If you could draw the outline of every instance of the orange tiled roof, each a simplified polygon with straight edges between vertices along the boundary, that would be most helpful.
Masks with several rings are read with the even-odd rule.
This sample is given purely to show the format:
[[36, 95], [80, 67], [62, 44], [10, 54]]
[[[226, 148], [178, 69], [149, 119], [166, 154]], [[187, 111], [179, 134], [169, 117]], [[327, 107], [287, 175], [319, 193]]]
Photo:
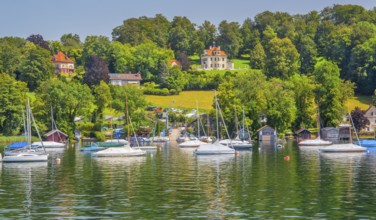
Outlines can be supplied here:
[[170, 65], [176, 65], [181, 66], [181, 64], [178, 60], [174, 59], [171, 59], [173, 60], [169, 60], [168, 63]]
[[215, 46], [211, 48], [206, 50], [208, 56], [213, 56], [213, 52], [216, 51], [220, 51], [220, 54], [218, 55], [218, 54], [214, 56], [226, 56], [228, 55], [223, 51], [219, 49], [221, 48], [219, 47], [215, 47]]
[[54, 62], [70, 63], [74, 63], [71, 59], [67, 58], [69, 57], [67, 56], [63, 53], [59, 51], [56, 55], [51, 58], [51, 61]]

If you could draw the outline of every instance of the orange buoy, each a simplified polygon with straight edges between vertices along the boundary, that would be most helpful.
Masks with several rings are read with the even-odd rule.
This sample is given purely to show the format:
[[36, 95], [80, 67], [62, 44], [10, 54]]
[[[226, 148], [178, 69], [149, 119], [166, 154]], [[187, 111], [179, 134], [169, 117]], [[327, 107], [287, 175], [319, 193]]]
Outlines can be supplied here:
[[289, 161], [290, 160], [290, 156], [285, 156], [284, 159], [285, 161]]

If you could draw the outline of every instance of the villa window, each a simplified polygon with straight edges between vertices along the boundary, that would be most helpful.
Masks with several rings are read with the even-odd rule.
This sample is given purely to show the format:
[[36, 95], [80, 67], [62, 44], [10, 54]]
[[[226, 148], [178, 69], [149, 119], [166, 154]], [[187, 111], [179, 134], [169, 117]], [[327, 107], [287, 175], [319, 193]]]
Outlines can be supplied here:
[[224, 68], [224, 64], [222, 64], [222, 68]]
[[222, 58], [222, 61], [224, 61], [224, 58]]

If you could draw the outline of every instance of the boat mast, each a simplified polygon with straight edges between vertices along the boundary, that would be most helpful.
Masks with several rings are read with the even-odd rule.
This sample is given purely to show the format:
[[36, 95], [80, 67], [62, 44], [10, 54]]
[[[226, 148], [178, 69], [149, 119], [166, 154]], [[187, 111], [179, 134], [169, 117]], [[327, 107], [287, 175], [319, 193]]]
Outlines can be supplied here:
[[128, 99], [126, 94], [126, 101], [125, 105], [126, 109], [125, 113], [126, 117], [127, 131], [128, 144], [129, 142], [130, 144], [130, 138], [129, 123], [129, 119], [128, 104]]
[[200, 115], [199, 117], [198, 105], [198, 101], [196, 99], [196, 115], [197, 121], [198, 125], [197, 123], [198, 127], [198, 131], [197, 138], [200, 138], [200, 119], [199, 121], [200, 117], [199, 119]]
[[[238, 122], [238, 118], [236, 108], [236, 106], [234, 106], [235, 117], [235, 121], [236, 133], [237, 137], [239, 134], [239, 130], [238, 125], [239, 127]], [[229, 138], [231, 139], [230, 136]]]
[[243, 125], [242, 130], [242, 138], [240, 138], [244, 140], [245, 134], [244, 135], [245, 131], [245, 119], [244, 106], [242, 106], [242, 121]]
[[317, 138], [320, 139], [320, 116], [319, 105], [317, 102]]
[[[29, 115], [29, 119], [32, 119], [34, 126], [37, 132], [38, 138], [40, 139], [41, 143], [43, 149], [45, 154], [47, 153], [45, 149], [45, 147], [42, 140], [41, 136], [38, 129], [34, 118], [31, 111], [29, 100], [28, 101], [28, 107]], [[30, 132], [29, 136], [30, 134], [30, 148], [31, 146], [31, 120], [30, 123], [30, 129], [29, 134]]]
[[217, 99], [216, 90], [214, 90], [215, 96], [215, 100], [216, 116], [216, 120], [217, 136], [217, 140], [219, 140], [219, 128], [218, 113], [218, 103]]

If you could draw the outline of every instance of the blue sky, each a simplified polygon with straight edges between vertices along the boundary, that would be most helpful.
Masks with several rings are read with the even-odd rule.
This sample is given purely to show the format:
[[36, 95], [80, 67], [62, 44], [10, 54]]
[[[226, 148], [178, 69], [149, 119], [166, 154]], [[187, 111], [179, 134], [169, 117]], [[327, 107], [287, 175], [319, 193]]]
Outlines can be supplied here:
[[1, 0], [0, 5], [1, 10], [0, 17], [0, 37], [9, 36], [15, 36], [25, 38], [32, 34], [41, 34], [45, 40], [59, 40], [62, 35], [66, 33], [72, 33], [80, 35], [82, 42], [89, 35], [101, 35], [108, 36], [111, 40], [111, 33], [114, 28], [122, 24], [123, 20], [134, 17], [146, 16], [151, 17], [160, 12], [171, 21], [174, 16], [186, 16], [195, 24], [200, 25], [205, 19], [217, 25], [222, 20], [242, 22], [248, 17], [253, 19], [255, 15], [267, 10], [274, 12], [278, 11], [287, 12], [291, 14], [305, 14], [313, 10], [320, 11], [324, 8], [336, 4], [355, 4], [360, 5], [367, 9], [373, 9], [376, 5], [376, 0], [361, 0], [357, 1], [339, 0], [318, 0], [314, 1], [294, 0], [263, 0], [259, 1], [249, 0], [211, 0], [207, 1], [199, 0], [139, 0], [135, 1], [127, 0], [66, 0], [62, 1], [44, 0]]

